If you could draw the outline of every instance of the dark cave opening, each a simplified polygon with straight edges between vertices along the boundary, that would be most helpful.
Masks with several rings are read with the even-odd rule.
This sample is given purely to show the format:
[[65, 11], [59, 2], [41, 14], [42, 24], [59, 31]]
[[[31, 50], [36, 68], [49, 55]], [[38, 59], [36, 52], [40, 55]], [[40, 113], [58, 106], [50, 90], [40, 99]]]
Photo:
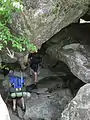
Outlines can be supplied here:
[[[90, 28], [90, 24], [88, 23], [80, 24], [78, 23], [74, 23], [70, 25], [65, 28], [64, 28], [59, 32], [55, 35], [49, 40], [43, 44], [42, 45], [41, 49], [40, 50], [44, 60], [45, 59], [47, 60], [43, 62], [47, 62], [42, 64], [48, 64], [45, 66], [48, 66], [50, 70], [56, 72], [54, 71], [61, 72], [66, 72], [66, 76], [61, 76], [64, 81], [67, 81], [65, 82], [69, 84], [67, 85], [70, 89], [74, 97], [80, 88], [81, 87], [86, 84], [87, 83], [85, 83], [73, 74], [65, 63], [55, 58], [54, 60], [54, 58], [55, 54], [57, 55], [57, 53], [55, 53], [54, 56], [51, 53], [51, 55], [47, 53], [47, 49], [50, 47], [55, 48], [51, 46], [53, 46], [59, 44], [60, 44], [60, 47], [62, 47], [68, 44], [75, 43], [79, 43], [83, 45], [85, 45], [85, 46], [89, 52], [90, 46], [90, 32], [89, 34]], [[90, 56], [86, 50], [86, 56], [87, 60], [89, 55]], [[66, 38], [71, 37], [71, 40], [69, 40]], [[82, 17], [82, 18], [86, 18], [84, 17], [86, 16]], [[55, 50], [54, 48], [52, 51]], [[84, 50], [83, 52], [85, 52]], [[57, 70], [58, 68], [58, 71]]]

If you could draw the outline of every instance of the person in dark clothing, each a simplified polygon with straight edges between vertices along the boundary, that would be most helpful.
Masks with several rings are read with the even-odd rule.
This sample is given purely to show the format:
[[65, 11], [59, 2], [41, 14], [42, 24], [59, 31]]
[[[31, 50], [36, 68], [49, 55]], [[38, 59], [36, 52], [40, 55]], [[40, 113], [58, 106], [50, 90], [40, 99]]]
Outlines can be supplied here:
[[34, 74], [34, 83], [37, 84], [38, 80], [38, 67], [42, 59], [41, 58], [38, 54], [38, 52], [33, 52], [35, 53], [30, 53], [28, 57], [29, 61], [29, 63], [31, 70]]

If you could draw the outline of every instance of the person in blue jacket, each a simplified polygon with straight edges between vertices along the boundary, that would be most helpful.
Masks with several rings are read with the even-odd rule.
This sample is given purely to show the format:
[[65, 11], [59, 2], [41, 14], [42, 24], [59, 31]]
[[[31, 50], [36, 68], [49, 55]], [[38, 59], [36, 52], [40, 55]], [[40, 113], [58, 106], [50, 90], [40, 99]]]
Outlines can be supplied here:
[[10, 90], [10, 97], [12, 98], [13, 102], [13, 111], [16, 112], [17, 112], [17, 100], [21, 100], [22, 106], [22, 110], [25, 111], [25, 106], [24, 97], [23, 96], [26, 90], [25, 89], [25, 85], [24, 87], [25, 81], [24, 79], [21, 74], [21, 77], [15, 76], [13, 71], [10, 71], [9, 74], [9, 78], [10, 88], [9, 92]]

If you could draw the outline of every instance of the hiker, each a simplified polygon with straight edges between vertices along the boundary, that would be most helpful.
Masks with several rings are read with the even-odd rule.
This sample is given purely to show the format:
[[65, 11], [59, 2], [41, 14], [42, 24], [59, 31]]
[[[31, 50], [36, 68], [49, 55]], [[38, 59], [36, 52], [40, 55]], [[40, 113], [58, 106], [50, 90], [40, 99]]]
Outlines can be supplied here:
[[27, 93], [25, 87], [25, 81], [22, 75], [22, 71], [21, 74], [21, 76], [20, 77], [15, 75], [14, 72], [15, 71], [10, 71], [9, 74], [10, 88], [9, 92], [10, 90], [10, 97], [12, 98], [13, 102], [13, 112], [16, 112], [17, 114], [17, 103], [18, 101], [16, 100], [21, 100], [22, 107], [21, 105], [21, 107], [24, 112], [25, 112], [26, 107], [25, 106], [24, 96], [28, 95], [26, 96], [30, 97], [30, 93]]
[[38, 68], [39, 64], [41, 61], [41, 57], [39, 56], [37, 51], [30, 53], [28, 57], [29, 60], [30, 70], [34, 75], [34, 84], [36, 85], [38, 82]]

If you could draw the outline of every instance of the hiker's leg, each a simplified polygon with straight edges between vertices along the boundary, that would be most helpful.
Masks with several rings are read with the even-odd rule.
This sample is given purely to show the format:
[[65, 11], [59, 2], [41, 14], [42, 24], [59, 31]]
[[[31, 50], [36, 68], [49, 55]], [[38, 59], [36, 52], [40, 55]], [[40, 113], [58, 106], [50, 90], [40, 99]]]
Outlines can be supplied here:
[[38, 74], [36, 70], [31, 69], [32, 73], [34, 76], [33, 75], [34, 79], [34, 80], [35, 85], [38, 81]]
[[34, 72], [34, 81], [36, 85], [38, 81], [38, 73], [36, 72]]
[[13, 111], [16, 111], [16, 99], [13, 99]]
[[21, 99], [22, 107], [22, 109], [25, 110], [25, 104], [23, 96]]
[[31, 77], [33, 73], [33, 71], [30, 67], [30, 73], [29, 71], [30, 75]]
[[34, 75], [34, 83], [37, 83], [38, 81], [38, 71], [37, 73], [38, 69], [38, 64], [33, 64], [30, 66]]
[[38, 80], [38, 71], [37, 73], [38, 69], [38, 64], [36, 64], [33, 66], [34, 76], [34, 83], [37, 84]]

